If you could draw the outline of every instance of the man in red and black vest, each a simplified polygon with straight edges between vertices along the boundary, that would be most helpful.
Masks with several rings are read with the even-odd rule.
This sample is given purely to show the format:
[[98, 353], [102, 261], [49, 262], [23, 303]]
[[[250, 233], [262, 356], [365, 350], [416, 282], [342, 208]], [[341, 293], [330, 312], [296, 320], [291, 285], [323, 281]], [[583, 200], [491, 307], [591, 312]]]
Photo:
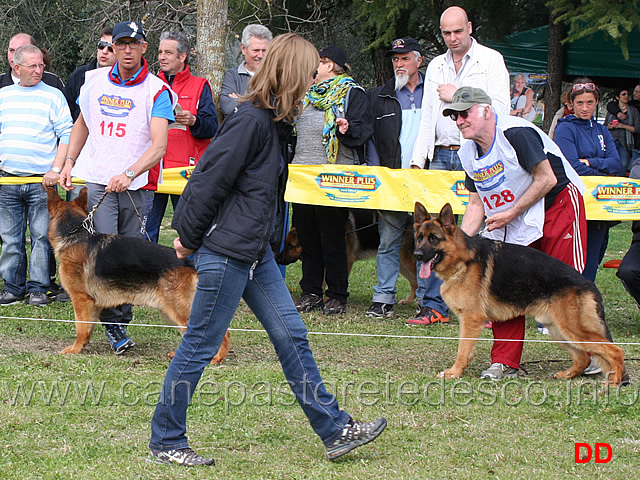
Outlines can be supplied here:
[[[169, 127], [167, 150], [162, 162], [162, 168], [194, 166], [208, 146], [218, 127], [217, 114], [213, 101], [210, 84], [206, 79], [192, 75], [187, 61], [190, 49], [189, 41], [184, 33], [175, 31], [166, 31], [161, 34], [158, 55], [161, 70], [157, 76], [166, 82], [178, 96], [178, 106], [175, 110], [176, 122]], [[145, 225], [151, 241], [158, 242], [160, 227], [170, 195], [174, 211], [181, 196], [155, 193], [153, 206]], [[160, 163], [155, 170], [158, 175], [160, 167]], [[150, 176], [154, 173], [152, 169]]]

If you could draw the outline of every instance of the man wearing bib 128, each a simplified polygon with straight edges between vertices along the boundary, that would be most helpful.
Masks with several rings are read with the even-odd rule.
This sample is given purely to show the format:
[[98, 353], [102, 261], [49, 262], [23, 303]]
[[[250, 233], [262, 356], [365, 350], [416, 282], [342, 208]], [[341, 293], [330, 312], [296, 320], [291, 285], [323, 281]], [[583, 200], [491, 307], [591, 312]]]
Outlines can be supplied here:
[[[481, 88], [463, 87], [455, 92], [452, 103], [442, 113], [454, 119], [464, 139], [473, 141], [464, 143], [458, 152], [466, 175], [465, 186], [470, 191], [469, 200], [461, 225], [462, 231], [472, 236], [477, 234], [486, 215], [486, 229], [482, 236], [509, 243], [531, 246], [572, 266], [581, 273], [584, 268], [586, 253], [586, 218], [582, 193], [585, 187], [576, 172], [566, 160], [557, 145], [542, 131], [523, 118], [494, 113], [491, 99]], [[491, 354], [491, 366], [481, 373], [482, 377], [496, 380], [517, 375], [523, 347], [524, 332], [525, 318], [521, 316], [506, 322], [493, 322], [494, 343]], [[498, 339], [510, 339], [504, 343]]]

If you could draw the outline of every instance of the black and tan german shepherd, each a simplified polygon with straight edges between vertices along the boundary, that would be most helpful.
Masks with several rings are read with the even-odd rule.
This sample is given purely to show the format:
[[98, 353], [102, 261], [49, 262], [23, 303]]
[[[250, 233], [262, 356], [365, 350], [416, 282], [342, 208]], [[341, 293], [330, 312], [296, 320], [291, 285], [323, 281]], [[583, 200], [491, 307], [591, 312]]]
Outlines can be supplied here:
[[[61, 353], [65, 354], [80, 353], [88, 342], [96, 324], [102, 309], [128, 303], [157, 309], [168, 321], [180, 328], [181, 335], [185, 332], [197, 284], [197, 274], [190, 261], [178, 259], [174, 249], [145, 240], [110, 234], [91, 234], [82, 224], [88, 216], [86, 187], [76, 199], [70, 202], [63, 201], [54, 188], [47, 188], [49, 217], [49, 239], [59, 265], [60, 282], [71, 299], [75, 313], [76, 338], [74, 344], [65, 348]], [[229, 332], [227, 331], [222, 344], [212, 363], [221, 363], [229, 352]]]
[[[590, 362], [589, 351], [607, 375], [608, 383], [615, 386], [621, 383], [624, 370], [624, 351], [613, 343], [604, 318], [604, 308], [601, 294], [593, 283], [585, 279], [572, 267], [550, 256], [532, 248], [495, 241], [479, 237], [470, 237], [457, 227], [451, 206], [446, 203], [437, 218], [431, 216], [420, 202], [415, 203], [415, 217], [416, 257], [424, 263], [419, 273], [421, 278], [428, 277], [432, 269], [443, 281], [441, 293], [446, 303], [457, 316], [460, 323], [460, 338], [456, 360], [453, 366], [439, 375], [445, 378], [460, 378], [469, 362], [475, 345], [487, 321], [506, 321], [520, 315], [534, 316], [537, 322], [546, 326], [552, 339], [564, 342], [557, 344], [568, 351], [573, 362], [568, 370], [556, 373], [553, 377], [568, 379], [581, 375]], [[573, 342], [602, 342], [598, 343], [577, 343]]]
[[[350, 209], [349, 216], [345, 225], [345, 238], [347, 249], [348, 271], [350, 274], [354, 261], [365, 260], [376, 256], [380, 240], [377, 223], [384, 220], [376, 210], [362, 209]], [[400, 272], [408, 281], [410, 285], [410, 292], [407, 298], [398, 303], [407, 304], [415, 300], [417, 285], [416, 261], [413, 255], [414, 243], [410, 217], [407, 216], [408, 220], [403, 232], [403, 240], [400, 252]], [[277, 264], [286, 265], [296, 262], [300, 258], [302, 250], [295, 227], [292, 227], [286, 236], [283, 250], [276, 257]]]

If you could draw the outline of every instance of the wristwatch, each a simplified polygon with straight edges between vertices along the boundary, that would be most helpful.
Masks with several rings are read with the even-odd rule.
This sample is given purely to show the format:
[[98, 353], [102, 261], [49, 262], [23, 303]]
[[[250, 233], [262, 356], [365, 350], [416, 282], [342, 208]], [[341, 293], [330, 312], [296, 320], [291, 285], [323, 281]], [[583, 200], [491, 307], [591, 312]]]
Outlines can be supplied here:
[[58, 167], [52, 167], [51, 170], [52, 171], [57, 174], [60, 174], [61, 173], [61, 169]]
[[131, 170], [128, 169], [124, 171], [124, 175], [128, 178], [132, 180], [135, 178], [135, 173]]

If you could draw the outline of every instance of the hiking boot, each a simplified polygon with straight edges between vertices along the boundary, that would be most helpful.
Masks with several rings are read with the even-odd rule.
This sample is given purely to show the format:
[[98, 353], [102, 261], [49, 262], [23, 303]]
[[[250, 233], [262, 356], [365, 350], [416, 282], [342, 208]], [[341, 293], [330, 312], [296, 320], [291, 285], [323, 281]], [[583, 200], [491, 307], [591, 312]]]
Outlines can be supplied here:
[[387, 304], [379, 302], [373, 302], [373, 303], [366, 312], [366, 317], [383, 318], [387, 318], [393, 316], [393, 304]]
[[165, 451], [159, 451], [151, 450], [145, 462], [152, 463], [170, 465], [194, 466], [205, 465], [215, 465], [214, 459], [210, 458], [205, 458], [199, 455], [190, 448], [186, 448], [169, 450]]
[[303, 293], [299, 300], [295, 305], [298, 312], [303, 313], [309, 312], [317, 309], [321, 309], [323, 305], [323, 300], [321, 296], [315, 294], [309, 293]]
[[2, 290], [0, 294], [0, 305], [11, 305], [16, 304], [24, 300], [24, 295], [14, 295], [10, 293], [10, 292], [6, 290]]
[[372, 441], [385, 429], [387, 422], [383, 417], [372, 422], [361, 422], [352, 420], [344, 426], [339, 437], [330, 444], [326, 446], [325, 453], [326, 458], [330, 460], [334, 460], [356, 448]]
[[334, 298], [331, 298], [326, 302], [322, 308], [323, 313], [327, 315], [332, 315], [341, 314], [345, 313], [347, 304], [346, 303]]
[[488, 369], [481, 372], [480, 378], [495, 380], [501, 380], [504, 378], [513, 378], [517, 377], [519, 370], [517, 369], [501, 363], [492, 363]]
[[115, 354], [120, 355], [135, 346], [135, 344], [127, 335], [125, 327], [123, 325], [115, 323], [105, 324], [105, 333]]
[[449, 316], [445, 317], [438, 311], [427, 306], [424, 306], [416, 316], [416, 317], [407, 320], [406, 323], [408, 325], [426, 325], [424, 326], [432, 325], [438, 323], [445, 324], [450, 321]]
[[29, 292], [28, 297], [27, 304], [31, 306], [46, 306], [47, 304], [47, 298], [45, 293], [41, 292]]
[[583, 373], [583, 375], [594, 375], [598, 374], [602, 372], [602, 368], [595, 362], [593, 358], [591, 358], [591, 362], [590, 363], [585, 369]]

